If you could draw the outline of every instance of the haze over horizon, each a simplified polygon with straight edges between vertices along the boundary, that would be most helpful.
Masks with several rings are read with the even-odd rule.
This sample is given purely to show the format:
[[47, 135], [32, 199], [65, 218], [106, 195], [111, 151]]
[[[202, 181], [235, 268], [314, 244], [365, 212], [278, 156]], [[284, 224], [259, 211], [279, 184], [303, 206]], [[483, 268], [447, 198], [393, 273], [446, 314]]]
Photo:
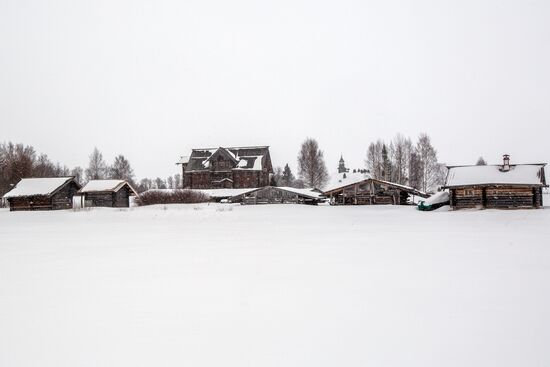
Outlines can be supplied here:
[[351, 169], [362, 167], [368, 144], [380, 138], [388, 141], [398, 132], [415, 140], [422, 131], [430, 134], [440, 161], [449, 164], [474, 164], [480, 155], [490, 163], [500, 163], [503, 152], [511, 155], [512, 163], [549, 162], [550, 110], [550, 1], [400, 1], [388, 2], [366, 1], [321, 2], [312, 0], [267, 2], [241, 1], [97, 1], [90, 3], [67, 1], [52, 2], [0, 0], [0, 142], [22, 142], [70, 167], [88, 165], [88, 156], [96, 145], [110, 164], [117, 153], [126, 155], [133, 167], [137, 178], [173, 175], [180, 172], [175, 163], [195, 147], [269, 145], [275, 167], [289, 163], [295, 172], [299, 144], [308, 136], [318, 140], [330, 173], [335, 171], [341, 153]]

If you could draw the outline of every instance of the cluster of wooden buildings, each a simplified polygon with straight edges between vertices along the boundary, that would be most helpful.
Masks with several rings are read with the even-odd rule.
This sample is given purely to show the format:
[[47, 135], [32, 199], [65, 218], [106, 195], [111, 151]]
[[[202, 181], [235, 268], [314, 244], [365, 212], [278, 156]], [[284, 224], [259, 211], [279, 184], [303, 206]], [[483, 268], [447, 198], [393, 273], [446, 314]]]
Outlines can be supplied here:
[[53, 210], [92, 207], [130, 207], [130, 197], [137, 195], [137, 192], [132, 188], [130, 184], [122, 180], [93, 180], [89, 182], [83, 187], [77, 182], [74, 177], [56, 177], [52, 178], [27, 178], [23, 179], [9, 192], [2, 197], [7, 201], [11, 211], [28, 210]]
[[[273, 169], [268, 146], [254, 147], [221, 147], [213, 149], [193, 149], [190, 156], [182, 158], [178, 163], [182, 168], [184, 189], [201, 191], [215, 201], [249, 204], [274, 204], [279, 203], [314, 204], [328, 202], [332, 205], [409, 205], [428, 198], [428, 194], [411, 187], [373, 178], [365, 171], [348, 172], [342, 156], [339, 163], [338, 171], [326, 188], [299, 189], [290, 187], [275, 187], [269, 185]], [[502, 165], [466, 166], [449, 166], [445, 185], [442, 189], [449, 194], [437, 196], [447, 198], [452, 209], [473, 208], [493, 208], [502, 209], [543, 207], [543, 188], [547, 187], [544, 169], [546, 164], [510, 164], [510, 157], [505, 154]], [[138, 195], [128, 182], [121, 180], [94, 180], [81, 187], [72, 176], [51, 178], [24, 178], [2, 198], [8, 201], [11, 210], [48, 210], [93, 207], [130, 207], [130, 197]], [[426, 208], [441, 206], [432, 204], [422, 206]]]

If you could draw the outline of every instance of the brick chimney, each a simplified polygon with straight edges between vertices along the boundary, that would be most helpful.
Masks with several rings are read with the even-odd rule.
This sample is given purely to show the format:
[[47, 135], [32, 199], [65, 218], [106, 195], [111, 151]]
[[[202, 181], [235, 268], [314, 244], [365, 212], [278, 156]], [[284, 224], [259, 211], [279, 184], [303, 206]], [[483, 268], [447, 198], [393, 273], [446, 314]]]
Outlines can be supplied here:
[[503, 161], [502, 172], [508, 172], [510, 169], [510, 156], [508, 154], [504, 154], [503, 157]]

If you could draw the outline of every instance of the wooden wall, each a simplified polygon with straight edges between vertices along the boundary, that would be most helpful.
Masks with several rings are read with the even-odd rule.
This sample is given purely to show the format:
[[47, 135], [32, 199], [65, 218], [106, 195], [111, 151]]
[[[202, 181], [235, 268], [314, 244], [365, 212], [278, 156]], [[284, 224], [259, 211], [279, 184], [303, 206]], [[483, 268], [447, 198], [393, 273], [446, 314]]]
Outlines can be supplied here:
[[[184, 174], [184, 188], [199, 189], [228, 188], [255, 188], [267, 186], [269, 185], [269, 174], [267, 170], [263, 171], [241, 170], [234, 170], [230, 171], [223, 171], [219, 172], [213, 171], [208, 171], [190, 172]], [[215, 183], [220, 182], [224, 179], [230, 179], [233, 181], [231, 185], [227, 181], [222, 184]]]
[[394, 186], [384, 184], [372, 181], [368, 181], [349, 186], [338, 192], [329, 196], [332, 198], [331, 202], [335, 205], [407, 205], [408, 193]]
[[130, 189], [126, 186], [115, 193], [110, 191], [102, 192], [89, 192], [84, 194], [85, 207], [129, 207], [129, 203]]
[[73, 181], [71, 181], [64, 185], [61, 189], [51, 196], [38, 195], [12, 198], [8, 199], [10, 207], [10, 211], [27, 210], [51, 210], [72, 209], [72, 201], [73, 197], [79, 189], [79, 186]]
[[317, 205], [318, 201], [319, 200], [311, 198], [275, 187], [270, 186], [264, 187], [249, 194], [244, 195], [241, 203], [246, 205], [265, 204], [283, 204], [288, 203]]
[[491, 186], [487, 187], [468, 187], [451, 189], [451, 207], [455, 209], [470, 208], [486, 208], [505, 209], [528, 208], [537, 208], [542, 207], [542, 188], [535, 188], [528, 186]]

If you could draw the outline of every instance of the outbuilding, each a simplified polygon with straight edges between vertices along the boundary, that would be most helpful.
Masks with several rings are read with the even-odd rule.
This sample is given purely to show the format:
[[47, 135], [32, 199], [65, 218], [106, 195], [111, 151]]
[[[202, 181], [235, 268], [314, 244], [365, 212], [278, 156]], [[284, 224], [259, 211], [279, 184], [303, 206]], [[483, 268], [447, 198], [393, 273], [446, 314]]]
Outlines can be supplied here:
[[425, 193], [414, 188], [390, 182], [367, 177], [358, 177], [349, 179], [328, 188], [324, 191], [324, 195], [329, 199], [331, 205], [406, 205], [412, 203], [415, 196], [425, 198], [429, 196]]
[[83, 188], [78, 191], [78, 197], [75, 197], [75, 206], [80, 207], [130, 207], [130, 196], [134, 196], [138, 195], [137, 193], [127, 181], [121, 180], [91, 180]]
[[50, 178], [25, 178], [20, 180], [13, 189], [2, 197], [9, 203], [10, 211], [31, 210], [50, 210], [71, 209], [74, 196], [80, 188], [74, 177], [54, 177]]
[[503, 155], [503, 165], [457, 166], [448, 166], [448, 171], [445, 188], [450, 190], [450, 205], [452, 209], [475, 208], [518, 209], [523, 208], [543, 208], [543, 188], [548, 186], [545, 179], [545, 163], [533, 164], [521, 164], [511, 165], [509, 155]]
[[289, 187], [282, 187], [266, 186], [235, 196], [230, 199], [231, 202], [239, 202], [245, 205], [268, 204], [286, 204], [288, 203], [316, 205], [323, 201], [324, 197], [319, 190], [311, 189], [301, 189]]

